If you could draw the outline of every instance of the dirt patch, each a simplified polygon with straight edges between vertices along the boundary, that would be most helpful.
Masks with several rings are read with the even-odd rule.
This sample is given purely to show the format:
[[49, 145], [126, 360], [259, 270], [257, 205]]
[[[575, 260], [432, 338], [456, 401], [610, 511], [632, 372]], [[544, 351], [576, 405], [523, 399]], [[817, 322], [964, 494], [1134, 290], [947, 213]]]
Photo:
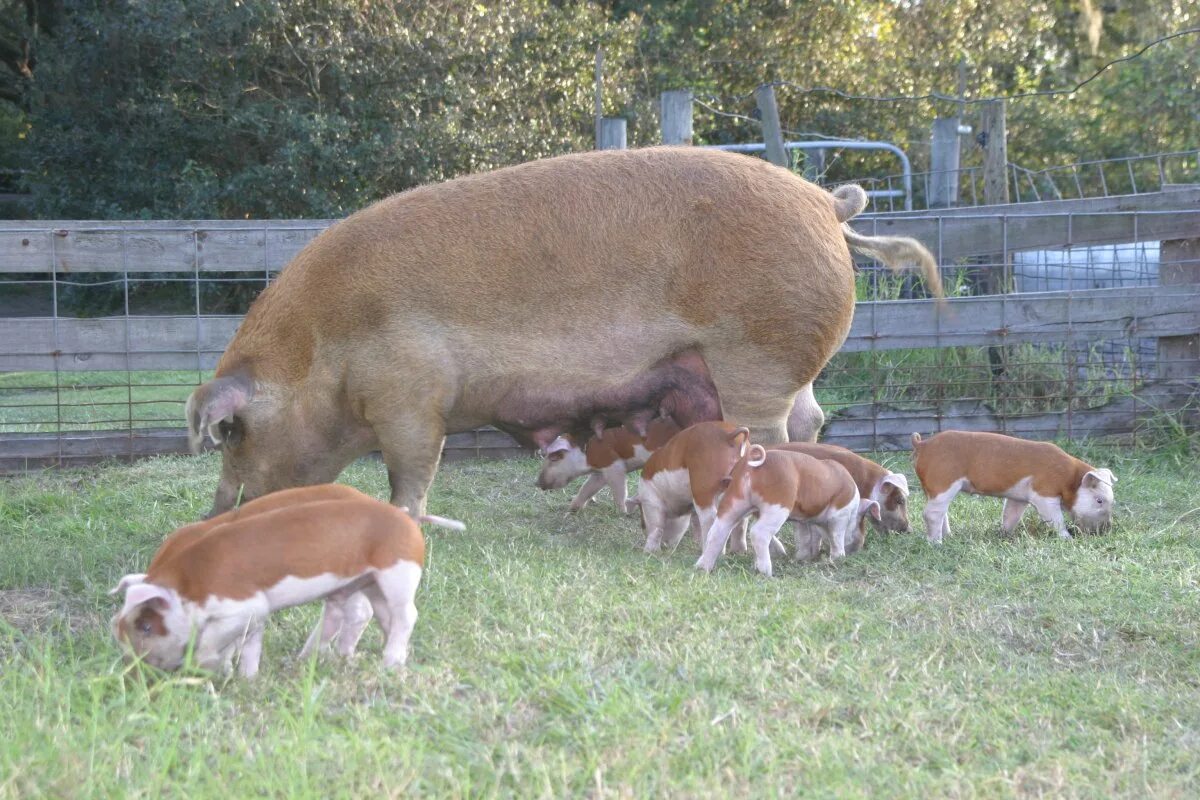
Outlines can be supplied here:
[[26, 636], [43, 635], [51, 629], [65, 623], [71, 634], [76, 634], [95, 622], [75, 607], [67, 597], [58, 591], [42, 588], [27, 588], [23, 589], [0, 590], [0, 619]]

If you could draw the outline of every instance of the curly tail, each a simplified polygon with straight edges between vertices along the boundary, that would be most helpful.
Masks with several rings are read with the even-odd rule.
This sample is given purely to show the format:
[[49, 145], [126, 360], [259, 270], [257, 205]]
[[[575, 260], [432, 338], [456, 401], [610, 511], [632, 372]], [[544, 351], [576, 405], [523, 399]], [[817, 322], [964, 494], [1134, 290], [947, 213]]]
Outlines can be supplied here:
[[834, 212], [839, 222], [844, 223], [856, 216], [864, 210], [868, 202], [868, 196], [861, 186], [854, 184], [846, 184], [835, 189], [832, 193], [834, 200]]
[[756, 444], [750, 447], [747, 455], [748, 459], [747, 463], [749, 467], [754, 468], [760, 467], [765, 462], [767, 452], [763, 446]]
[[912, 432], [911, 439], [912, 447], [915, 451], [922, 442], [922, 438], [918, 432]]
[[866, 236], [857, 233], [847, 225], [842, 225], [844, 238], [851, 249], [877, 259], [891, 270], [898, 271], [915, 267], [919, 268], [931, 292], [939, 299], [945, 296], [937, 264], [930, 252], [917, 240], [907, 237], [881, 236]]

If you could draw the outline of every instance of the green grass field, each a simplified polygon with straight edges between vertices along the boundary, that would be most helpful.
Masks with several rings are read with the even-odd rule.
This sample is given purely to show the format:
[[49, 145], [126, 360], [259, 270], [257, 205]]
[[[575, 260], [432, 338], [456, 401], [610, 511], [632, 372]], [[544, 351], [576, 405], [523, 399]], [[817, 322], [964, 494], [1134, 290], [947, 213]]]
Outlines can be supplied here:
[[[693, 572], [696, 548], [689, 538], [671, 556], [645, 557], [636, 521], [617, 516], [606, 496], [577, 516], [564, 513], [569, 494], [534, 489], [535, 461], [445, 465], [434, 487], [430, 511], [465, 519], [468, 533], [433, 529], [409, 668], [394, 674], [381, 668], [378, 630], [369, 630], [356, 660], [297, 663], [293, 659], [318, 611], [310, 606], [278, 614], [268, 626], [262, 675], [253, 684], [189, 674], [149, 680], [124, 669], [106, 625], [117, 603], [105, 593], [122, 573], [142, 570], [164, 534], [206, 511], [218, 467], [215, 457], [154, 459], [133, 465], [33, 475], [0, 481], [0, 797], [393, 797], [763, 797], [1195, 797], [1200, 795], [1200, 518], [1195, 461], [1127, 450], [1091, 453], [1119, 475], [1117, 524], [1109, 535], [1062, 542], [1030, 518], [1012, 541], [998, 535], [999, 501], [965, 497], [952, 506], [953, 536], [938, 549], [918, 535], [871, 536], [867, 550], [838, 566], [778, 564], [775, 579], [757, 577], [747, 556], [726, 557], [710, 577]], [[384, 497], [383, 468], [366, 462], [349, 469], [342, 480]], [[907, 469], [906, 454], [887, 459]]]

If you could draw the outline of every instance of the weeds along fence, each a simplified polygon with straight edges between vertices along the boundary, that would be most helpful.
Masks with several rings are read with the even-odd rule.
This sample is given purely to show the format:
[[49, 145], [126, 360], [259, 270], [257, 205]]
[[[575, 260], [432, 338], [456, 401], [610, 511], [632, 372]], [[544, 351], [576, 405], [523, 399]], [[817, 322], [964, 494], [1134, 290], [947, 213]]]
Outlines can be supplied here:
[[[912, 430], [927, 433], [949, 428], [1002, 431], [1040, 439], [1118, 437], [1124, 441], [1146, 440], [1194, 425], [1200, 344], [1200, 187], [1131, 196], [870, 215], [854, 220], [860, 233], [916, 236], [938, 257], [950, 297], [941, 305], [926, 297], [918, 281], [863, 264], [858, 281], [859, 301], [849, 339], [818, 380], [817, 395], [829, 418], [823, 438], [861, 450], [905, 448]], [[186, 451], [182, 406], [191, 389], [209, 376], [251, 300], [330, 220], [260, 222], [0, 222], [0, 472]], [[519, 451], [506, 435], [486, 429], [447, 437], [446, 458], [509, 455]]]

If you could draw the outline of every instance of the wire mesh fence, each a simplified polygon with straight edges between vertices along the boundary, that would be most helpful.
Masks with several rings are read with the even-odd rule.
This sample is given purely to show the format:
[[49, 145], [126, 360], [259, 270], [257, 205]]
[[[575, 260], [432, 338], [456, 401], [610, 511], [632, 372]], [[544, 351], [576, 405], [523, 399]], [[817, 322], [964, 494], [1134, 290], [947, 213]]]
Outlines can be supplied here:
[[[859, 303], [850, 335], [817, 383], [817, 396], [829, 418], [825, 439], [863, 450], [906, 446], [910, 432], [957, 428], [999, 430], [1035, 438], [1152, 437], [1191, 414], [1200, 326], [1200, 247], [1200, 188], [1141, 196], [1141, 210], [1097, 211], [1094, 201], [1067, 201], [1057, 213], [995, 214], [954, 211], [864, 216], [854, 221], [860, 233], [916, 235], [936, 254], [949, 300], [935, 304], [919, 280], [862, 263], [857, 282]], [[183, 405], [193, 387], [208, 378], [252, 299], [299, 249], [330, 223], [325, 221], [261, 223], [0, 223], [0, 468], [7, 471], [184, 450]], [[508, 454], [513, 442], [493, 430], [455, 436], [447, 445], [461, 454]], [[1163, 377], [1191, 377], [1191, 389], [1169, 388]]]
[[[1110, 197], [1160, 192], [1176, 184], [1190, 185], [1200, 183], [1200, 149], [1089, 161], [1038, 169], [1029, 169], [1013, 163], [1007, 165], [1006, 179], [1010, 201], [1016, 203]], [[829, 158], [847, 162], [841, 171], [827, 169], [821, 182], [833, 184], [850, 180], [861, 184], [871, 192], [872, 201], [869, 210], [880, 213], [904, 210], [902, 190], [906, 176], [897, 173], [887, 174], [864, 172], [843, 174], [854, 155], [835, 153]], [[984, 172], [981, 164], [969, 164], [954, 170], [955, 206], [972, 207], [985, 205]], [[922, 171], [911, 174], [912, 208], [930, 209], [935, 184], [946, 179], [946, 171]]]

